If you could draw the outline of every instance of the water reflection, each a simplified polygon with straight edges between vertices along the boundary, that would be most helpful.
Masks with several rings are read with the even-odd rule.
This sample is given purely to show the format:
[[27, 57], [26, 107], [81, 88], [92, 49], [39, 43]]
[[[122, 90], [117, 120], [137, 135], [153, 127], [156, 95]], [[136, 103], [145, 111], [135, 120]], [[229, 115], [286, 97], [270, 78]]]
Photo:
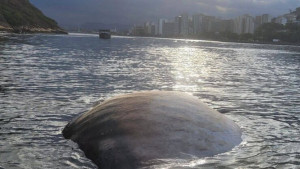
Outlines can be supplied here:
[[164, 164], [153, 167], [164, 168], [239, 168], [266, 168], [270, 167], [281, 168], [295, 168], [299, 167], [300, 141], [299, 121], [300, 79], [300, 48], [293, 46], [283, 46], [240, 44], [192, 40], [114, 37], [111, 41], [99, 40], [96, 35], [77, 35], [62, 35], [55, 36], [43, 35], [7, 35], [8, 40], [0, 43], [0, 155], [0, 167], [7, 168], [91, 168], [95, 167], [73, 143], [62, 138], [60, 133], [65, 124], [74, 117], [89, 108], [95, 103], [117, 94], [143, 90], [174, 90], [186, 92], [195, 95], [212, 107], [224, 113], [239, 124], [243, 130], [244, 143], [229, 152], [200, 160], [194, 157], [187, 161], [176, 159], [156, 159]]

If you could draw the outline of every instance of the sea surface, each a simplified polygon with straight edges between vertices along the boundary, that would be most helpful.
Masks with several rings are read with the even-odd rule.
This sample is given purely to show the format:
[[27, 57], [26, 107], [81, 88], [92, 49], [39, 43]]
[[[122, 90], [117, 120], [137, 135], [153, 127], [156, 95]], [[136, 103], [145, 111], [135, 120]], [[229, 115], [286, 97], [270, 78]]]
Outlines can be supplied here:
[[121, 37], [113, 36], [111, 40], [101, 40], [95, 35], [80, 34], [58, 35], [28, 35], [0, 34], [0, 169], [20, 168], [29, 169], [62, 168], [66, 169], [70, 168], [88, 169], [96, 167], [72, 141], [64, 139], [61, 132], [64, 127], [71, 119], [88, 110], [94, 105], [106, 99], [116, 95], [136, 91], [153, 90], [181, 91], [194, 95], [211, 107], [219, 111], [236, 122], [241, 128], [243, 132], [243, 142], [231, 151], [211, 157], [201, 159], [194, 157], [189, 160], [171, 159], [159, 159], [163, 164], [153, 166], [153, 168], [229, 168], [253, 168], [300, 169], [300, 47], [275, 45], [247, 44], [193, 40], [128, 37]]

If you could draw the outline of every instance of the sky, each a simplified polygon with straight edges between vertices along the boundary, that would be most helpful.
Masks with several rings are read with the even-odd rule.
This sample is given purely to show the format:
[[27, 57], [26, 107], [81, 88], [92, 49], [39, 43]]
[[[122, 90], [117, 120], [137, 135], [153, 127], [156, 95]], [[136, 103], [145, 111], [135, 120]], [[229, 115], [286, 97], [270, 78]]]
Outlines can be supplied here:
[[291, 10], [295, 10], [296, 7], [300, 7], [300, 0], [29, 0], [46, 15], [54, 19], [61, 25], [77, 25], [86, 23], [121, 24], [132, 24], [136, 23], [139, 24], [148, 21], [154, 21], [160, 18], [165, 18], [170, 19], [182, 13], [187, 13], [190, 15], [197, 13], [201, 13], [226, 19], [236, 17], [240, 15], [247, 14], [254, 16], [267, 13], [276, 16], [287, 13]]

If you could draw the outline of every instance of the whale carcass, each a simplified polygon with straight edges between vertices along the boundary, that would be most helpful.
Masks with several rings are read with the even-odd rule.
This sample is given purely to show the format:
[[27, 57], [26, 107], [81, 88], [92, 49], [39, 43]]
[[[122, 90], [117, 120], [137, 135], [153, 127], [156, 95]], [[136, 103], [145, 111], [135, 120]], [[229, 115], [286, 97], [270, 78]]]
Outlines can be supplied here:
[[231, 120], [220, 113], [208, 107], [197, 98], [188, 94], [177, 92], [148, 91], [122, 95], [112, 98], [96, 106], [89, 111], [72, 120], [63, 130], [63, 134], [66, 139], [70, 139], [78, 144], [88, 158], [89, 158], [100, 168], [127, 168], [129, 169], [142, 167], [150, 161], [158, 159], [187, 159], [193, 157], [204, 157], [216, 155], [230, 150], [241, 142], [241, 132], [239, 127]]

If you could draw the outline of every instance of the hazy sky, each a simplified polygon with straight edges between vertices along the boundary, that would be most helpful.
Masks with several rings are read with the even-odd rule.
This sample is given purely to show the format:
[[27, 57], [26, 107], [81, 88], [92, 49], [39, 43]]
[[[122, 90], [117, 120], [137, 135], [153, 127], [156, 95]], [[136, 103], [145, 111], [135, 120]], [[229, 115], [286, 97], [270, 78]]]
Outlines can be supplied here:
[[29, 0], [48, 16], [56, 20], [60, 25], [73, 24], [80, 24], [88, 22], [97, 22], [110, 24], [115, 23], [127, 24], [138, 23], [149, 20], [155, 20], [159, 18], [171, 18], [184, 12], [185, 12], [191, 15], [195, 13], [202, 13], [223, 18], [232, 18], [243, 14], [258, 15], [268, 13], [273, 16], [277, 16], [281, 14], [288, 13], [289, 9], [295, 10], [296, 7], [300, 7], [300, 0]]

